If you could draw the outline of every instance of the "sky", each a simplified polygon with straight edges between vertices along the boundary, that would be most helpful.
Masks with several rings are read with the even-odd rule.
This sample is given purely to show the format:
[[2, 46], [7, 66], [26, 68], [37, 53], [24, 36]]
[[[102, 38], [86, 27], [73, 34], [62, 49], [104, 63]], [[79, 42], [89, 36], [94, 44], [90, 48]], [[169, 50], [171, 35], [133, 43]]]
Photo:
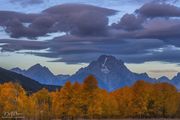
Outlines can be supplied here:
[[19, 67], [23, 69], [27, 69], [31, 66], [38, 63], [49, 68], [54, 74], [73, 74], [79, 69], [88, 65], [91, 61], [96, 60], [99, 56], [104, 54], [108, 55], [112, 55], [124, 61], [127, 67], [133, 72], [142, 73], [146, 72], [152, 77], [157, 78], [164, 75], [171, 78], [180, 71], [180, 1], [178, 0], [1, 0], [0, 9], [0, 67], [8, 69]]

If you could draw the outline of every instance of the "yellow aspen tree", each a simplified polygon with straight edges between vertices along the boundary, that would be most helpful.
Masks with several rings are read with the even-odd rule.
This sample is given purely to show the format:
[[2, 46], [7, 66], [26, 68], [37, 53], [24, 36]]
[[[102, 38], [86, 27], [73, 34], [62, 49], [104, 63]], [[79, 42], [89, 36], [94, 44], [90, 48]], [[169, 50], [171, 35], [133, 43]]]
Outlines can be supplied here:
[[178, 109], [178, 96], [177, 91], [175, 87], [167, 83], [159, 83], [154, 86], [155, 88], [155, 89], [154, 93], [156, 97], [156, 106], [158, 106], [158, 111], [160, 112], [158, 112], [160, 117], [171, 117], [175, 116], [176, 112]]
[[61, 118], [64, 119], [69, 119], [73, 116], [70, 115], [71, 112], [70, 109], [71, 109], [73, 104], [72, 103], [72, 96], [73, 98], [72, 93], [72, 85], [69, 81], [65, 83], [65, 84], [60, 91], [60, 96], [59, 100], [60, 98], [60, 103], [59, 103]]
[[86, 78], [85, 79], [83, 83], [83, 91], [82, 89], [83, 95], [83, 104], [82, 106], [84, 117], [94, 118], [100, 115], [101, 113], [101, 108], [99, 107], [100, 105], [99, 101], [97, 101], [98, 95], [98, 83], [96, 79], [93, 75], [90, 75]]
[[133, 109], [132, 103], [133, 105], [133, 93], [132, 89], [128, 87], [124, 87], [124, 88], [119, 89], [115, 91], [112, 93], [116, 100], [118, 105], [118, 116], [122, 118], [130, 117], [132, 116], [132, 112], [128, 112], [133, 110], [132, 107]]
[[35, 102], [37, 112], [36, 115], [37, 116], [39, 120], [43, 120], [50, 119], [51, 117], [51, 110], [52, 102], [51, 97], [47, 89], [43, 88], [43, 89], [33, 94], [32, 98], [32, 102]]
[[132, 111], [135, 117], [139, 117], [140, 118], [144, 117], [148, 117], [148, 106], [150, 98], [151, 98], [152, 86], [151, 84], [146, 82], [142, 80], [138, 81], [132, 86], [132, 88], [134, 97], [133, 100], [133, 107], [132, 105], [133, 110]]
[[61, 104], [60, 106], [61, 102], [60, 96], [61, 98], [60, 94], [60, 90], [58, 90], [56, 91], [51, 93], [52, 101], [52, 113], [53, 119], [60, 119], [61, 117]]

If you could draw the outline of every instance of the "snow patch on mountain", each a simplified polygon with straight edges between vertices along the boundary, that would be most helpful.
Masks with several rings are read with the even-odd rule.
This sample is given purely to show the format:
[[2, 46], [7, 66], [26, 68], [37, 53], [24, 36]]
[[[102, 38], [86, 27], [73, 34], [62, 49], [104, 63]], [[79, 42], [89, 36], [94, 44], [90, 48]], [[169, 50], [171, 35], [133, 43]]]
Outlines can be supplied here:
[[108, 58], [106, 57], [103, 64], [102, 65], [101, 72], [105, 73], [103, 74], [108, 74], [110, 71], [106, 65], [106, 62]]

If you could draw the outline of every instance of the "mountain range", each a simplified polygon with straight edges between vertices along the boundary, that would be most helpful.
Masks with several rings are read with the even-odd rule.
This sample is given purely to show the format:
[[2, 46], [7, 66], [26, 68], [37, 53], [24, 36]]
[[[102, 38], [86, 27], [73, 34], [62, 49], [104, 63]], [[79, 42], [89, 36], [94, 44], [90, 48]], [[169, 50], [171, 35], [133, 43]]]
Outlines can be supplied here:
[[31, 92], [35, 92], [43, 88], [47, 88], [50, 91], [55, 91], [55, 90], [60, 88], [60, 86], [49, 85], [45, 85], [41, 84], [38, 82], [30, 78], [26, 77], [22, 75], [8, 70], [1, 68], [0, 69], [0, 84], [6, 83], [7, 82], [11, 82], [18, 83], [27, 91]]
[[82, 83], [85, 78], [90, 74], [95, 76], [98, 81], [100, 87], [109, 91], [112, 91], [125, 86], [129, 86], [136, 82], [138, 80], [144, 80], [148, 82], [154, 83], [155, 82], [166, 82], [170, 83], [174, 85], [178, 88], [180, 88], [180, 73], [179, 73], [171, 80], [164, 76], [158, 79], [153, 78], [149, 77], [147, 73], [138, 74], [131, 71], [127, 68], [122, 60], [119, 60], [112, 56], [105, 55], [101, 55], [97, 60], [91, 62], [88, 66], [84, 68], [80, 68], [75, 74], [71, 75], [55, 75], [46, 67], [44, 67], [39, 64], [37, 64], [33, 66], [26, 70], [23, 70], [19, 68], [14, 68], [10, 70], [12, 71], [30, 78], [35, 80], [42, 84], [51, 85], [64, 85], [64, 83], [68, 80], [72, 82], [73, 83], [77, 81], [78, 82]]
[[71, 76], [67, 75], [54, 75], [47, 67], [43, 66], [39, 65], [41, 64], [37, 64], [33, 66], [26, 70], [23, 70], [17, 67], [10, 70], [19, 74], [21, 74], [25, 76], [33, 79], [37, 81], [42, 84], [51, 85], [62, 85], [67, 81], [65, 80]]

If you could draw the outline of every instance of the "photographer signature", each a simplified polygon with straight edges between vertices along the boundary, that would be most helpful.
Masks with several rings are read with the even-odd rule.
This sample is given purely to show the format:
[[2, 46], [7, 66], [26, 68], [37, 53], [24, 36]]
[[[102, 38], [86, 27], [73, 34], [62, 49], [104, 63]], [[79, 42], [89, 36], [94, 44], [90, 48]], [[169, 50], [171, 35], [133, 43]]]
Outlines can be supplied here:
[[16, 111], [13, 111], [9, 112], [4, 112], [2, 116], [2, 119], [7, 119], [11, 118], [20, 119], [24, 119], [25, 118], [22, 113], [20, 113]]

